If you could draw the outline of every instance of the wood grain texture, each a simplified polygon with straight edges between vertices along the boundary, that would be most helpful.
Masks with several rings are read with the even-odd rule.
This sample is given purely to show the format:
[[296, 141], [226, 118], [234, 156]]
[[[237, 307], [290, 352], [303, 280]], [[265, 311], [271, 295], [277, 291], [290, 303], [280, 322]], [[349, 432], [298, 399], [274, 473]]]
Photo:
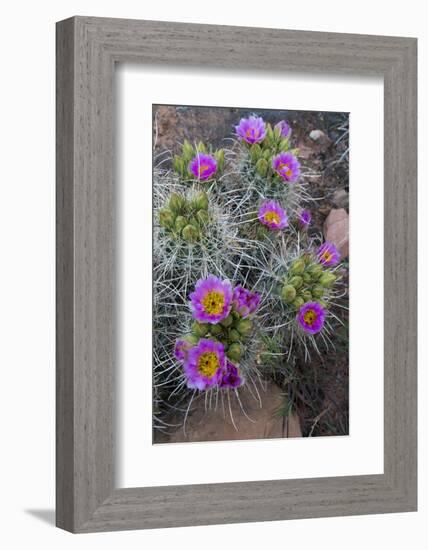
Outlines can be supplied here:
[[[403, 38], [141, 21], [76, 17], [57, 24], [57, 525], [72, 532], [85, 532], [288, 519], [295, 518], [409, 511], [416, 510], [417, 489], [416, 404], [416, 39]], [[377, 475], [186, 486], [121, 489], [114, 488], [115, 428], [114, 418], [115, 314], [115, 208], [113, 102], [115, 62], [204, 67], [209, 58], [211, 69], [280, 72], [288, 71], [333, 72], [341, 74], [383, 75], [385, 95], [385, 312], [384, 475]]]

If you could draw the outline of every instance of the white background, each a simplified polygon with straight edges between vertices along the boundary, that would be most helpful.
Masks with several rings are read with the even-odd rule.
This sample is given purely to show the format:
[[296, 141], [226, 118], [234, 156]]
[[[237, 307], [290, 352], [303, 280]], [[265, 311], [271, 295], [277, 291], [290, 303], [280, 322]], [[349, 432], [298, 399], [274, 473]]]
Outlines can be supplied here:
[[[288, 547], [342, 549], [424, 547], [426, 538], [428, 484], [426, 468], [420, 468], [420, 500], [418, 513], [175, 529], [146, 532], [113, 533], [74, 536], [52, 528], [52, 511], [54, 503], [54, 90], [54, 22], [74, 14], [274, 27], [311, 30], [418, 36], [420, 57], [419, 121], [420, 135], [420, 212], [425, 213], [428, 205], [426, 188], [428, 127], [427, 30], [423, 2], [363, 1], [354, 2], [309, 0], [287, 4], [266, 0], [256, 5], [242, 0], [218, 0], [210, 5], [199, 1], [160, 1], [145, 5], [138, 1], [88, 0], [22, 2], [3, 4], [0, 37], [2, 43], [1, 102], [1, 169], [0, 231], [2, 258], [1, 281], [1, 366], [3, 374], [0, 397], [2, 489], [0, 510], [2, 526], [0, 540], [3, 548], [84, 549], [136, 548], [179, 549], [234, 547], [249, 549]], [[428, 404], [425, 398], [428, 379], [426, 350], [421, 348], [419, 437], [420, 465], [428, 462], [427, 431]], [[421, 250], [428, 232], [427, 216], [423, 215], [420, 222]], [[427, 258], [425, 252], [420, 257], [421, 280], [427, 280]], [[427, 315], [421, 315], [420, 335], [428, 331]], [[424, 305], [427, 299], [427, 288], [421, 285], [419, 294]]]
[[[118, 322], [119, 338], [118, 368], [120, 393], [118, 401], [119, 417], [119, 464], [117, 484], [125, 487], [242, 481], [383, 473], [383, 135], [383, 82], [381, 78], [341, 77], [330, 75], [260, 75], [215, 71], [201, 75], [193, 70], [177, 70], [172, 76], [170, 69], [124, 65], [117, 71], [119, 168], [120, 226], [119, 292], [120, 314]], [[350, 113], [350, 210], [351, 271], [350, 316], [350, 436], [333, 437], [183, 444], [152, 445], [152, 368], [151, 321], [147, 313], [142, 320], [141, 312], [151, 311], [151, 241], [142, 237], [151, 233], [151, 166], [152, 144], [151, 125], [152, 103], [254, 107], [260, 106], [260, 101], [271, 108], [334, 110]], [[232, 454], [237, 468], [206, 468], [207, 463], [226, 464]], [[371, 272], [371, 284], [367, 286], [367, 265]], [[370, 201], [366, 201], [368, 184], [370, 188]], [[371, 314], [367, 316], [367, 303], [371, 304]]]

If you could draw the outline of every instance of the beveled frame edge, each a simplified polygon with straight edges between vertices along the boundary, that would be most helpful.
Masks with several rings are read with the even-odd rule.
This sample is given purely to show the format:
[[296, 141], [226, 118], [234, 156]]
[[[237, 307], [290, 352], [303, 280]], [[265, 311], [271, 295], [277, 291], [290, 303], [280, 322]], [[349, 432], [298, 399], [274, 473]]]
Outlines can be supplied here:
[[[327, 516], [413, 511], [417, 509], [416, 298], [416, 80], [417, 39], [129, 20], [76, 17], [57, 23], [57, 235], [56, 468], [56, 526], [74, 532], [84, 532], [291, 519]], [[115, 243], [113, 94], [114, 64], [123, 61], [199, 66], [209, 58], [211, 67], [278, 71], [291, 70], [383, 75], [385, 100], [385, 176], [385, 295], [384, 474], [327, 478], [124, 489], [114, 488], [114, 287], [115, 283], [114, 248]]]

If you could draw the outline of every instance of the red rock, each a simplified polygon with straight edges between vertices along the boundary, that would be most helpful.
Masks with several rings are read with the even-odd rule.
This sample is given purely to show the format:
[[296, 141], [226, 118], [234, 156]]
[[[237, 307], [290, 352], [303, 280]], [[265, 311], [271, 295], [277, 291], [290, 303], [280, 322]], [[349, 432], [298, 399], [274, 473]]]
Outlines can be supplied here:
[[342, 209], [332, 209], [324, 223], [324, 232], [325, 240], [328, 241], [333, 242], [338, 249], [343, 259], [349, 255], [349, 217], [345, 209], [341, 208]]

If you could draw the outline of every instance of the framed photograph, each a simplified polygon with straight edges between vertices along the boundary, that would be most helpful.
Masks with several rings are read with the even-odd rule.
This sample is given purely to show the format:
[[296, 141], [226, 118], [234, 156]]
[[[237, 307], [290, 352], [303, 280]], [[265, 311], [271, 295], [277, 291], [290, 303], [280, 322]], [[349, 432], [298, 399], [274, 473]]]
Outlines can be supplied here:
[[417, 508], [416, 325], [416, 39], [81, 17], [57, 23], [57, 526], [74, 533], [410, 511]]

